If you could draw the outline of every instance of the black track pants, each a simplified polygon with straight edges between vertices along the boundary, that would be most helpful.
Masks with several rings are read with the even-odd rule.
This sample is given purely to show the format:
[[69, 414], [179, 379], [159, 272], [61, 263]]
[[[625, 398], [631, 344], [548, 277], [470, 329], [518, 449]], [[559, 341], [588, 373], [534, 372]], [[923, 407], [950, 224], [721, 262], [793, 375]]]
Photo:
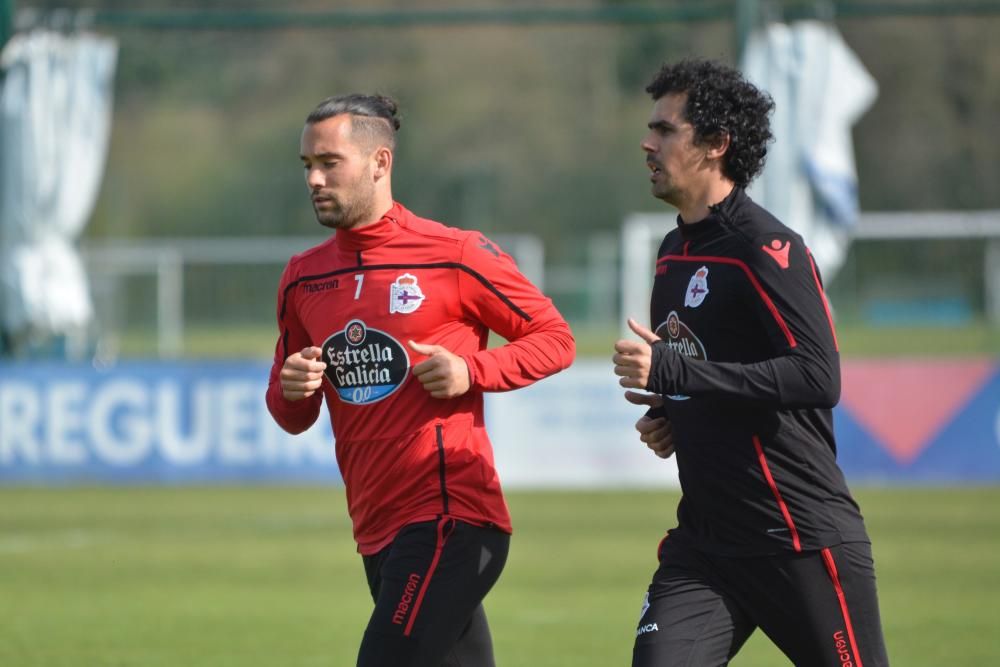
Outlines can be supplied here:
[[888, 663], [880, 622], [871, 549], [868, 543], [849, 543], [816, 551], [756, 558], [730, 558], [702, 553], [680, 541], [666, 539], [661, 549], [660, 565], [649, 588], [637, 629], [633, 655], [633, 667], [711, 667], [727, 664], [758, 626], [795, 664], [804, 667], [885, 667]]
[[510, 535], [491, 527], [479, 527], [445, 517], [435, 521], [418, 523], [404, 527], [391, 544], [376, 555], [364, 557], [364, 566], [375, 605], [359, 651], [358, 667], [494, 667], [491, 637], [482, 601], [502, 572], [508, 554]]

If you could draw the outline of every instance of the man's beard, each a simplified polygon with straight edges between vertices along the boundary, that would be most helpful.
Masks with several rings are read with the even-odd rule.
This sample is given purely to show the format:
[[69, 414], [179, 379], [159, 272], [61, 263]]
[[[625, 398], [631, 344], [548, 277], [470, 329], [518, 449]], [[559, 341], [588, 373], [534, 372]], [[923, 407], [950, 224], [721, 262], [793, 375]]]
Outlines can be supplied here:
[[331, 208], [321, 212], [314, 206], [314, 210], [317, 220], [322, 226], [333, 229], [349, 229], [356, 226], [360, 223], [370, 219], [374, 208], [374, 194], [370, 192], [360, 196], [356, 196], [346, 202], [334, 198], [330, 200]]
[[652, 196], [670, 205], [677, 206], [680, 196], [677, 188], [673, 182], [666, 177], [659, 182], [652, 184], [651, 191]]

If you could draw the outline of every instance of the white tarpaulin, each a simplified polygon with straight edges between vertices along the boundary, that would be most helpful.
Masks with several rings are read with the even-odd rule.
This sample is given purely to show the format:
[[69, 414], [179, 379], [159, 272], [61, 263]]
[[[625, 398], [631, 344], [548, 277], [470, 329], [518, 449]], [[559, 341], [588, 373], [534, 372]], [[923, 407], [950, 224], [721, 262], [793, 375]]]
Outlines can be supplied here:
[[113, 75], [118, 54], [115, 41], [89, 34], [66, 35], [41, 29], [13, 36], [0, 55], [0, 69], [4, 73], [0, 90], [0, 329], [11, 341], [32, 342], [48, 335], [70, 333], [88, 325], [93, 314], [86, 273], [75, 245], [90, 216], [96, 200], [106, 158], [110, 128]]
[[742, 68], [747, 78], [772, 96], [776, 106], [772, 122], [775, 141], [769, 150], [764, 171], [750, 187], [749, 194], [753, 199], [804, 237], [826, 281], [831, 280], [844, 261], [852, 230], [859, 218], [857, 179], [850, 127], [873, 103], [877, 95], [877, 84], [831, 24], [814, 21], [802, 21], [790, 25], [775, 23], [750, 37], [744, 54]]
[[640, 440], [633, 424], [647, 409], [625, 401], [610, 360], [578, 359], [570, 369], [516, 391], [486, 394], [486, 421], [502, 480], [506, 486], [545, 488], [565, 487], [600, 488], [679, 487], [679, 479], [675, 459], [658, 459]]

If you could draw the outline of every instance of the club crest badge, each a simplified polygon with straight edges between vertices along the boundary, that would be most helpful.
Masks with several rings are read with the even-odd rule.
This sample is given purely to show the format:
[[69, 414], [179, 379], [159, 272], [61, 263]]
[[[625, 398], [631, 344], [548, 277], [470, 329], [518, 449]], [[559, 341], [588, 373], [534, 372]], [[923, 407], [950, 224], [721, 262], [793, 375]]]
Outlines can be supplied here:
[[707, 278], [709, 271], [706, 266], [701, 266], [690, 279], [685, 296], [684, 306], [694, 308], [700, 306], [707, 296], [709, 292]]
[[425, 297], [418, 284], [416, 277], [411, 274], [407, 273], [398, 277], [390, 288], [390, 297], [389, 312], [407, 314], [412, 313], [418, 309]]

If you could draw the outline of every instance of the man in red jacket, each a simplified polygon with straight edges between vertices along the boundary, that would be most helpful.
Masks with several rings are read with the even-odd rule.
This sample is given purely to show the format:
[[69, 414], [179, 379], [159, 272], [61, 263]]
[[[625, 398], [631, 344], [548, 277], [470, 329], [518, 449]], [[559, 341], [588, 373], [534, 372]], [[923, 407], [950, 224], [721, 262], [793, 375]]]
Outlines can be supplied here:
[[[393, 200], [390, 184], [398, 126], [396, 102], [383, 96], [347, 95], [326, 99], [308, 116], [301, 140], [301, 158], [318, 222], [337, 231], [329, 240], [289, 260], [278, 291], [277, 316], [280, 330], [266, 400], [275, 421], [290, 433], [301, 433], [317, 420], [324, 399], [330, 414], [355, 537], [375, 604], [359, 653], [358, 666], [494, 665], [492, 642], [481, 602], [503, 570], [512, 526], [484, 426], [483, 392], [517, 389], [570, 366], [576, 350], [570, 329], [550, 301], [519, 272], [511, 258], [478, 232], [460, 230], [418, 217]], [[491, 329], [509, 342], [501, 347], [486, 349]]]

